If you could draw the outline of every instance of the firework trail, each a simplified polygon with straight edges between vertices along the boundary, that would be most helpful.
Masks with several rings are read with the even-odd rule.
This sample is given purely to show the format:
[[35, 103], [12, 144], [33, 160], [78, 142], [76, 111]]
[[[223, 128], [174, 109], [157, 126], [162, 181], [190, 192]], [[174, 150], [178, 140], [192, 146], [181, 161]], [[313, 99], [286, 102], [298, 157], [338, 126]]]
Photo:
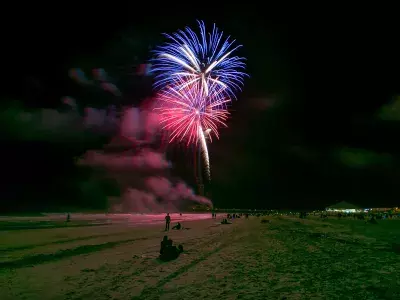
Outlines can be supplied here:
[[211, 175], [209, 158], [208, 149], [205, 136], [205, 131], [204, 133], [201, 127], [199, 129], [199, 138], [201, 143], [201, 147], [206, 168], [207, 174], [208, 179], [211, 180]]
[[248, 75], [241, 71], [245, 68], [244, 58], [230, 55], [241, 46], [234, 46], [235, 41], [229, 41], [229, 37], [225, 39], [222, 34], [214, 24], [212, 32], [207, 34], [205, 27], [204, 22], [198, 21], [200, 29], [200, 36], [186, 26], [186, 31], [180, 30], [172, 35], [164, 34], [170, 41], [155, 50], [156, 57], [152, 60], [153, 66], [152, 70], [156, 75], [155, 87], [158, 88], [171, 84], [178, 77], [183, 79], [177, 88], [184, 89], [188, 86], [193, 84], [200, 85], [202, 91], [206, 96], [209, 92], [209, 87], [215, 84], [230, 97], [235, 98], [235, 91], [240, 90], [243, 83], [244, 77]]
[[170, 134], [170, 138], [169, 142], [177, 141], [185, 141], [187, 145], [200, 143], [202, 150], [208, 176], [210, 179], [210, 169], [208, 152], [206, 139], [209, 138], [212, 142], [212, 134], [219, 138], [218, 128], [222, 126], [227, 127], [225, 122], [228, 117], [229, 113], [226, 108], [227, 104], [231, 101], [223, 92], [223, 89], [216, 83], [211, 84], [208, 88], [207, 94], [202, 91], [197, 84], [193, 83], [190, 85], [184, 85], [185, 79], [181, 77], [174, 78], [173, 84], [158, 92], [158, 106], [154, 109], [158, 112], [163, 129], [167, 130]]

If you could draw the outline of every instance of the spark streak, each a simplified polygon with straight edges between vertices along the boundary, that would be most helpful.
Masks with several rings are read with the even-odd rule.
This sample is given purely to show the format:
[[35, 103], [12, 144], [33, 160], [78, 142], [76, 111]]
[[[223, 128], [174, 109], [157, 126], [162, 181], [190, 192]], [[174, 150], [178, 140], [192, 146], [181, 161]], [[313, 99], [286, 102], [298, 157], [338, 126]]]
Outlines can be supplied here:
[[195, 83], [201, 85], [203, 94], [207, 95], [210, 84], [215, 84], [219, 85], [220, 89], [234, 99], [236, 90], [240, 90], [243, 83], [244, 77], [248, 75], [242, 71], [245, 67], [244, 58], [230, 55], [235, 51], [242, 46], [234, 46], [235, 41], [229, 41], [229, 37], [223, 40], [223, 33], [214, 25], [211, 33], [206, 33], [204, 22], [198, 21], [200, 29], [200, 35], [198, 35], [191, 29], [187, 27], [185, 31], [181, 30], [171, 35], [165, 34], [169, 41], [155, 51], [156, 56], [153, 60], [153, 71], [156, 75], [156, 88], [171, 84], [178, 77], [183, 78], [182, 86], [177, 87], [184, 89], [187, 85]]
[[180, 78], [175, 80], [174, 84], [159, 92], [158, 95], [158, 105], [155, 109], [158, 113], [160, 117], [160, 121], [164, 128], [170, 132], [170, 142], [177, 140], [181, 141], [185, 140], [187, 145], [200, 143], [202, 148], [208, 176], [210, 176], [210, 169], [207, 145], [205, 134], [207, 134], [212, 142], [212, 134], [219, 138], [218, 128], [222, 126], [227, 127], [225, 123], [228, 117], [229, 113], [225, 107], [231, 100], [225, 96], [218, 84], [213, 84], [209, 87], [208, 94], [203, 93], [198, 91], [198, 85], [194, 84], [190, 85], [186, 85], [182, 88], [185, 79]]

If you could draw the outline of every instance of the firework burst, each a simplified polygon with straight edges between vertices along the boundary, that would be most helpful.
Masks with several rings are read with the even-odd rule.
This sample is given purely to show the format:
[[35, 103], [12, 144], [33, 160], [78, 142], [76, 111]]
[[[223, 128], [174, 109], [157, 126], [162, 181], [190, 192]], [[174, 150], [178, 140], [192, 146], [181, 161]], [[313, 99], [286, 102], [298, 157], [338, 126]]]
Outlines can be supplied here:
[[212, 140], [212, 135], [219, 139], [218, 127], [228, 127], [225, 123], [229, 115], [229, 113], [226, 107], [231, 100], [223, 93], [223, 89], [216, 82], [208, 87], [208, 93], [206, 94], [200, 90], [197, 84], [184, 85], [185, 81], [182, 77], [174, 78], [173, 84], [158, 92], [158, 105], [155, 109], [158, 113], [163, 128], [169, 132], [170, 142], [177, 141], [185, 141], [187, 145], [200, 143], [205, 161], [208, 176], [210, 176], [209, 159], [206, 139]]
[[177, 77], [181, 78], [180, 85], [176, 88], [185, 90], [187, 86], [191, 86], [196, 85], [201, 86], [201, 90], [206, 96], [209, 92], [210, 86], [217, 85], [220, 91], [225, 93], [231, 97], [235, 97], [235, 91], [240, 90], [243, 83], [243, 78], [248, 75], [241, 71], [245, 68], [244, 58], [230, 55], [241, 46], [235, 46], [235, 41], [229, 41], [229, 37], [225, 39], [222, 32], [214, 25], [212, 32], [207, 34], [204, 22], [198, 21], [200, 29], [200, 35], [196, 34], [193, 30], [187, 27], [185, 31], [181, 30], [171, 35], [165, 34], [169, 41], [155, 51], [156, 56], [153, 60], [153, 71], [156, 75], [155, 88], [161, 88], [174, 82]]
[[199, 129], [209, 137], [213, 134], [219, 139], [218, 128], [222, 126], [226, 127], [225, 121], [227, 120], [229, 113], [225, 107], [231, 100], [222, 93], [220, 88], [215, 84], [209, 87], [209, 93], [206, 95], [200, 92], [196, 85], [187, 85], [183, 88], [176, 88], [186, 81], [181, 80], [175, 80], [177, 84], [169, 86], [159, 92], [157, 97], [159, 105], [154, 109], [158, 112], [163, 128], [170, 132], [170, 142], [177, 140], [181, 141], [186, 140], [187, 145], [199, 142]]

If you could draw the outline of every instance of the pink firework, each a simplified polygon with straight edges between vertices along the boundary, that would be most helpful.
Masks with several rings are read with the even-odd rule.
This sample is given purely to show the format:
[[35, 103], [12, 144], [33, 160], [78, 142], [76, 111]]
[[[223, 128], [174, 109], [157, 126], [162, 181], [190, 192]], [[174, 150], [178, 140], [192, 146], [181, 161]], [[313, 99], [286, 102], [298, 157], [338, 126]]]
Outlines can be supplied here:
[[227, 127], [225, 123], [228, 117], [229, 113], [226, 108], [231, 99], [228, 98], [221, 87], [216, 84], [212, 84], [208, 89], [208, 93], [204, 93], [200, 85], [195, 83], [183, 85], [183, 78], [178, 78], [173, 85], [167, 87], [158, 93], [158, 106], [154, 109], [159, 112], [160, 121], [164, 129], [168, 131], [170, 136], [169, 142], [176, 140], [182, 141], [185, 140], [187, 145], [200, 143], [208, 177], [210, 180], [210, 167], [207, 143], [207, 138], [212, 141], [211, 133], [219, 138], [218, 128], [222, 126]]
[[229, 113], [226, 108], [227, 104], [231, 101], [218, 85], [210, 85], [208, 94], [200, 92], [198, 84], [187, 85], [182, 89], [182, 79], [181, 78], [176, 81], [176, 85], [169, 86], [158, 93], [158, 107], [155, 108], [159, 115], [162, 127], [170, 132], [170, 142], [177, 140], [181, 141], [186, 140], [187, 145], [198, 142], [202, 142], [203, 136], [211, 139], [211, 132], [219, 139], [218, 128], [222, 126], [227, 127], [225, 123], [228, 117]]

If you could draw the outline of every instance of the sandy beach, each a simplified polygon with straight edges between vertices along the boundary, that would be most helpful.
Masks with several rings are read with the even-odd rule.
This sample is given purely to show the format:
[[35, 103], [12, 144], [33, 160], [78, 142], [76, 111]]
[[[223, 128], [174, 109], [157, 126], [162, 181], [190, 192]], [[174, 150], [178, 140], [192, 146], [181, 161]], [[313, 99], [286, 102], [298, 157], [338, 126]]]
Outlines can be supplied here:
[[[65, 227], [24, 230], [2, 230], [0, 242], [0, 299], [217, 299], [400, 299], [400, 258], [396, 247], [400, 230], [400, 220], [386, 220], [375, 226], [356, 220], [330, 220], [310, 219], [302, 220], [292, 217], [268, 217], [271, 223], [261, 224], [260, 218], [237, 219], [230, 225], [222, 225], [208, 214], [184, 215], [180, 220], [188, 230], [172, 231], [168, 233], [175, 243], [183, 245], [185, 251], [176, 261], [162, 262], [157, 259], [161, 239], [164, 235], [163, 214], [156, 217], [141, 216], [133, 217], [125, 216], [102, 218], [72, 216], [72, 223]], [[83, 222], [84, 218], [89, 222], [104, 220], [97, 226], [73, 226], [75, 222]], [[174, 221], [179, 220], [180, 215], [171, 215]]]

